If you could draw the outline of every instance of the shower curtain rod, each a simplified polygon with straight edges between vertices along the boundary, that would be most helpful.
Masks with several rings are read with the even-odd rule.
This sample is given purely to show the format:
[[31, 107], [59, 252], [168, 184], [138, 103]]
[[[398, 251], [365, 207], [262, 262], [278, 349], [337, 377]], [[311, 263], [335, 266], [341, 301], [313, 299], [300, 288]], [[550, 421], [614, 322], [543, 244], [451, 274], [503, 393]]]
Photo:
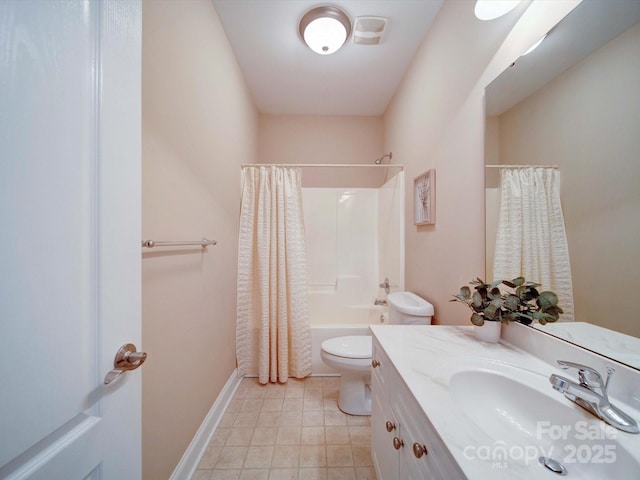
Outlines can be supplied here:
[[400, 168], [402, 171], [404, 167], [403, 164], [339, 164], [331, 163], [329, 164], [241, 164], [241, 168], [252, 167], [269, 166], [292, 167], [363, 167], [386, 168], [390, 167], [395, 168]]
[[548, 168], [559, 169], [559, 165], [485, 165], [485, 168]]

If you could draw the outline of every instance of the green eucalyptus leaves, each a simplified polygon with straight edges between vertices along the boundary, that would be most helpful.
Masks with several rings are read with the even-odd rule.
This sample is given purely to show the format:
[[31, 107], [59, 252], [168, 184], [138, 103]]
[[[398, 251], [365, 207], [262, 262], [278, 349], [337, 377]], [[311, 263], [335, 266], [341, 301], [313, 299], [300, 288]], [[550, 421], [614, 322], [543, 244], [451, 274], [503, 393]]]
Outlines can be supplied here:
[[[481, 326], [486, 321], [500, 321], [505, 323], [515, 321], [528, 325], [535, 321], [543, 325], [549, 322], [555, 322], [563, 312], [562, 308], [558, 306], [558, 297], [554, 292], [548, 291], [538, 292], [539, 283], [527, 282], [524, 277], [519, 277], [510, 281], [504, 280], [497, 280], [488, 285], [479, 278], [469, 283], [474, 287], [473, 293], [468, 286], [463, 286], [451, 301], [456, 301], [466, 304], [472, 311], [471, 321], [474, 325]], [[502, 293], [498, 287], [501, 283], [510, 288], [511, 292]]]

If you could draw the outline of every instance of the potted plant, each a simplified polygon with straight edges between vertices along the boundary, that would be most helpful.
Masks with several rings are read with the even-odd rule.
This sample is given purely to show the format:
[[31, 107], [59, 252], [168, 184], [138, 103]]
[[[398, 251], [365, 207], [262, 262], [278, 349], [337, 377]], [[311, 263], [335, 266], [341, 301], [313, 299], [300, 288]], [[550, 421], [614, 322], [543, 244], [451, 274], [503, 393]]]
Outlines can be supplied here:
[[[482, 327], [487, 321], [494, 331], [490, 333], [476, 328], [476, 336], [491, 335], [487, 338], [480, 338], [488, 341], [499, 341], [501, 323], [506, 323], [513, 321], [528, 325], [535, 321], [543, 324], [556, 321], [563, 312], [562, 308], [558, 304], [558, 297], [554, 292], [548, 291], [538, 292], [540, 285], [534, 282], [527, 282], [524, 277], [518, 277], [510, 281], [504, 280], [497, 280], [488, 284], [479, 278], [469, 283], [476, 289], [473, 293], [468, 286], [463, 286], [451, 301], [458, 301], [468, 306], [472, 310], [471, 323], [477, 327]], [[504, 293], [499, 290], [501, 284], [512, 290]]]

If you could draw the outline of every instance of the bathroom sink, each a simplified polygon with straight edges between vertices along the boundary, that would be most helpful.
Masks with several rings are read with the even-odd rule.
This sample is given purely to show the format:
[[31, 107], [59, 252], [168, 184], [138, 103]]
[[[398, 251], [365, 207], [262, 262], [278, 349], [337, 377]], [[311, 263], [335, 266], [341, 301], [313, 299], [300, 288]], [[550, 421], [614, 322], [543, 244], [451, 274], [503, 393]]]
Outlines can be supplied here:
[[552, 389], [548, 379], [550, 372], [543, 374], [513, 365], [494, 361], [480, 361], [474, 360], [449, 367], [449, 390], [453, 403], [464, 412], [470, 423], [480, 430], [481, 444], [465, 448], [465, 459], [501, 464], [500, 468], [518, 465], [521, 469], [536, 469], [541, 478], [554, 478], [559, 476], [550, 469], [559, 469], [558, 463], [565, 467], [569, 478], [590, 479], [615, 478], [625, 478], [640, 472], [640, 463], [619, 442], [620, 437], [628, 434], [615, 429], [569, 401]]

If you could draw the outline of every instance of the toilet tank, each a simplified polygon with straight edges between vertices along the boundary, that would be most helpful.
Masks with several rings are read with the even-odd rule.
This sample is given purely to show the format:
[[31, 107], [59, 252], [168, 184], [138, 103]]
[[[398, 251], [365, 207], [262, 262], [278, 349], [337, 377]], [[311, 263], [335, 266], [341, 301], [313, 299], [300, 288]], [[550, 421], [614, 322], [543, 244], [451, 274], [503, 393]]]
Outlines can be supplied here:
[[411, 292], [395, 292], [388, 295], [387, 299], [389, 307], [389, 323], [394, 324], [431, 324], [432, 317], [434, 314], [434, 306], [422, 298]]

